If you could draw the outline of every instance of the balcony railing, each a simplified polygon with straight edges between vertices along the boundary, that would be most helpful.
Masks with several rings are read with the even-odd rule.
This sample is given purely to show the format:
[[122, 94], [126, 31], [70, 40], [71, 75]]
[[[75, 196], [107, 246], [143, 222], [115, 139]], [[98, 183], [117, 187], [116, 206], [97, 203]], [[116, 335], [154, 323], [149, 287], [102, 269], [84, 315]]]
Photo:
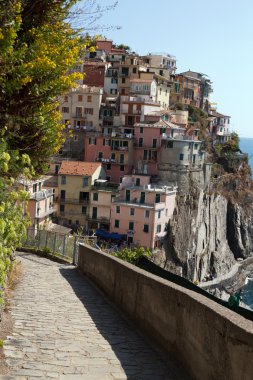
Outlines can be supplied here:
[[43, 212], [37, 211], [35, 218], [38, 219], [44, 218], [44, 217], [48, 216], [56, 211], [57, 210], [53, 207], [51, 208], [50, 208], [46, 211]]
[[89, 199], [82, 199], [68, 198], [64, 198], [60, 197], [59, 200], [60, 203], [69, 204], [80, 204], [85, 205], [89, 204]]
[[108, 224], [110, 223], [110, 219], [106, 217], [101, 217], [90, 215], [92, 216], [88, 216], [88, 220], [90, 221], [94, 221], [102, 223]]
[[146, 201], [142, 202], [138, 199], [133, 199], [128, 201], [123, 198], [118, 197], [116, 198], [115, 198], [113, 202], [116, 203], [124, 204], [129, 205], [135, 205], [139, 207], [156, 208], [154, 209], [158, 208], [158, 206], [164, 205], [164, 202], [152, 203], [147, 203]]
[[52, 189], [44, 189], [46, 190], [42, 190], [35, 193], [30, 194], [30, 199], [34, 199], [38, 201], [42, 200], [54, 195], [54, 190]]
[[94, 184], [92, 187], [92, 189], [97, 191], [101, 190], [104, 191], [108, 191], [117, 192], [119, 187], [119, 185], [115, 184], [116, 185], [110, 184], [103, 184], [105, 185], [101, 184]]

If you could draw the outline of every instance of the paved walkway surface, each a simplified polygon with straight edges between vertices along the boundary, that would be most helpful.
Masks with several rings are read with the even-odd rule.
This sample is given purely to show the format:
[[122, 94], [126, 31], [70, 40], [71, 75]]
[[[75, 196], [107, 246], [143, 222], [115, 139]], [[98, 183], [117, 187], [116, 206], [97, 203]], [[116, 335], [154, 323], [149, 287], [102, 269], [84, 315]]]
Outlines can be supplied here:
[[22, 254], [23, 274], [22, 279], [13, 296], [11, 311], [14, 322], [13, 334], [4, 341], [4, 351], [10, 370], [9, 374], [1, 378], [5, 380], [49, 379], [72, 380], [105, 380], [110, 379], [151, 380], [184, 380], [189, 379], [172, 361], [165, 363], [154, 348], [150, 346], [116, 310], [106, 300], [86, 278], [79, 275], [73, 266], [56, 263], [31, 254]]

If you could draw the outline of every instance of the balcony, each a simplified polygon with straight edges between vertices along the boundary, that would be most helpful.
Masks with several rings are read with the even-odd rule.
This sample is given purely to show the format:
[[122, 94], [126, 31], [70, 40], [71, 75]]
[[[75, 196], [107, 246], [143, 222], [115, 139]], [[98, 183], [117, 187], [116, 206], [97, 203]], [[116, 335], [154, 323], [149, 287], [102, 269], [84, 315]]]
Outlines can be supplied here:
[[62, 204], [67, 204], [88, 205], [89, 203], [89, 199], [83, 199], [67, 198], [59, 198], [59, 202]]
[[73, 113], [72, 116], [72, 118], [76, 118], [80, 119], [85, 120], [87, 119], [87, 115], [83, 115], [80, 113]]
[[53, 207], [51, 208], [50, 208], [46, 211], [42, 212], [41, 213], [39, 208], [37, 211], [37, 213], [35, 217], [37, 219], [41, 219], [45, 217], [50, 215], [56, 211], [57, 210]]
[[100, 184], [95, 184], [92, 186], [92, 190], [101, 191], [118, 192], [119, 185], [111, 183], [105, 184], [107, 183], [102, 184], [98, 183]]
[[110, 224], [110, 218], [105, 217], [101, 217], [90, 215], [92, 216], [88, 216], [88, 221], [93, 221], [106, 224]]
[[134, 230], [127, 230], [127, 235], [129, 236], [133, 236], [135, 232]]
[[54, 191], [51, 187], [51, 189], [47, 189], [43, 190], [30, 194], [30, 199], [35, 199], [33, 200], [39, 201], [45, 199], [54, 195]]
[[121, 114], [122, 112], [122, 114], [133, 115], [141, 115], [142, 113], [142, 111], [140, 110], [122, 110]]
[[67, 217], [78, 216], [84, 218], [88, 217], [87, 216], [87, 215], [79, 211], [76, 211], [69, 210], [65, 211], [61, 211], [59, 212], [60, 216]]
[[140, 200], [136, 198], [133, 199], [128, 201], [127, 200], [123, 198], [118, 197], [114, 199], [113, 203], [124, 205], [134, 206], [143, 208], [154, 209], [161, 209], [161, 206], [165, 207], [165, 203], [163, 202], [156, 203], [152, 203], [140, 202]]
[[119, 159], [103, 158], [97, 157], [96, 160], [96, 162], [100, 162], [106, 164], [111, 164], [126, 165], [130, 165], [129, 161], [130, 160], [126, 159], [123, 161]]
[[111, 150], [114, 151], [128, 151], [129, 149], [129, 147], [123, 147], [115, 146], [111, 146]]

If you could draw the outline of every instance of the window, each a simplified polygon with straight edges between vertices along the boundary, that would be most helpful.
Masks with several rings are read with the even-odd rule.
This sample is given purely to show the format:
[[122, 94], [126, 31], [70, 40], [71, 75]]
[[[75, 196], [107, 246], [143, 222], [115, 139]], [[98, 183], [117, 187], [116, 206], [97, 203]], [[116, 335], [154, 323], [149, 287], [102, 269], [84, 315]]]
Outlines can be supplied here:
[[145, 192], [141, 192], [140, 197], [140, 204], [144, 204], [145, 202]]
[[137, 70], [134, 66], [133, 70], [133, 74], [136, 74]]
[[83, 96], [82, 95], [78, 95], [78, 99], [79, 103], [81, 101], [83, 101]]
[[139, 147], [142, 147], [143, 145], [143, 138], [139, 138]]
[[179, 156], [180, 161], [181, 160], [184, 160], [184, 154], [181, 153]]
[[120, 213], [120, 206], [116, 206], [116, 213]]
[[64, 102], [68, 102], [68, 96], [64, 96]]
[[147, 160], [148, 158], [148, 151], [146, 150], [144, 150], [143, 156], [143, 160]]
[[86, 206], [82, 206], [82, 214], [86, 215], [87, 211], [87, 207]]
[[136, 186], [140, 186], [140, 178], [136, 178], [136, 183], [135, 184]]
[[92, 219], [97, 219], [97, 207], [93, 207], [92, 210]]
[[155, 148], [157, 147], [157, 139], [156, 138], [152, 140], [154, 141], [153, 142], [152, 147]]
[[82, 107], [76, 107], [76, 116], [81, 117], [82, 115]]
[[134, 216], [135, 213], [135, 209], [134, 208], [130, 208], [130, 216]]
[[156, 232], [159, 233], [161, 232], [161, 224], [158, 224], [157, 227]]
[[157, 216], [159, 220], [161, 217], [161, 211], [159, 209], [158, 214]]
[[160, 194], [157, 193], [155, 196], [155, 203], [160, 203]]
[[87, 187], [88, 185], [88, 177], [84, 177], [83, 180], [83, 184], [82, 185], [83, 187]]
[[65, 205], [60, 205], [60, 212], [64, 212], [65, 210]]
[[141, 127], [140, 128], [140, 134], [144, 133], [143, 132], [143, 129], [145, 128]]
[[111, 84], [117, 84], [118, 83], [118, 79], [116, 78], [111, 78]]
[[66, 177], [67, 176], [63, 175], [61, 177], [61, 184], [64, 185], [66, 184]]
[[98, 158], [101, 159], [103, 158], [103, 152], [98, 152]]
[[92, 97], [93, 96], [89, 95], [87, 97], [87, 102], [92, 102]]
[[34, 184], [33, 187], [33, 193], [37, 192], [37, 184]]
[[115, 153], [111, 153], [111, 160], [115, 160]]
[[98, 201], [98, 193], [93, 193], [93, 199], [94, 201]]
[[124, 165], [120, 165], [120, 171], [124, 171]]
[[134, 222], [129, 222], [129, 230], [133, 231], [134, 229]]
[[120, 164], [124, 164], [124, 154], [120, 154]]
[[89, 145], [96, 145], [96, 138], [92, 137], [90, 137], [89, 140]]
[[78, 141], [78, 135], [74, 135], [73, 137], [75, 142]]
[[84, 110], [84, 114], [87, 115], [88, 114], [93, 115], [93, 108], [85, 108]]
[[145, 210], [144, 216], [146, 217], [144, 218], [149, 218], [150, 214], [150, 211], [149, 210]]
[[69, 113], [69, 107], [62, 107], [62, 113]]
[[143, 228], [143, 232], [148, 233], [149, 231], [149, 225], [148, 224], [144, 224]]
[[111, 164], [107, 164], [107, 170], [111, 170]]
[[114, 226], [115, 228], [119, 228], [120, 225], [120, 221], [119, 220], [115, 220]]

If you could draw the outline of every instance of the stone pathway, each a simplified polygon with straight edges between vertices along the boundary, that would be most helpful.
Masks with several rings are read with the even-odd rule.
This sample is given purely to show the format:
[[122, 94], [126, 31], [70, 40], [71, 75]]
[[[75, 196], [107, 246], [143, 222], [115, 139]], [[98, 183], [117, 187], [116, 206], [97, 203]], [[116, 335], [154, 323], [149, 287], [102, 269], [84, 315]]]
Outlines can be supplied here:
[[89, 282], [86, 278], [79, 275], [74, 267], [69, 265], [59, 264], [31, 254], [21, 254], [21, 259], [23, 266], [23, 277], [14, 294], [11, 309], [14, 325], [13, 333], [4, 341], [4, 351], [10, 370], [9, 374], [1, 378], [5, 380], [49, 379], [72, 380], [121, 380], [125, 379], [136, 380], [176, 380], [185, 380], [190, 378], [171, 362], [164, 363], [159, 355], [120, 315]]

